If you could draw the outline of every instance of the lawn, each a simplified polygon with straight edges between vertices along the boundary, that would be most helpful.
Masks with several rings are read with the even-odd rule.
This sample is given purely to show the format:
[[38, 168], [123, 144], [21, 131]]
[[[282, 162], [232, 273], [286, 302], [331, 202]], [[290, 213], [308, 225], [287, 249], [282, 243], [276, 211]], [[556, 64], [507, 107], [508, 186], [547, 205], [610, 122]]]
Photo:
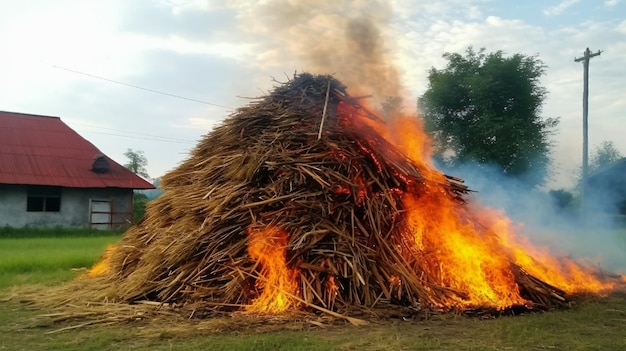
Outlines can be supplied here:
[[571, 308], [557, 311], [491, 319], [482, 319], [453, 315], [438, 316], [424, 321], [406, 321], [399, 319], [372, 322], [365, 326], [358, 327], [347, 324], [315, 325], [302, 321], [286, 323], [281, 328], [271, 327], [271, 319], [254, 324], [241, 323], [238, 318], [229, 317], [213, 320], [190, 320], [174, 317], [155, 320], [141, 320], [112, 325], [79, 328], [60, 332], [55, 331], [81, 323], [77, 319], [55, 323], [41, 316], [52, 311], [26, 302], [15, 292], [45, 288], [76, 277], [95, 261], [107, 245], [119, 240], [119, 233], [100, 233], [85, 235], [26, 235], [26, 239], [12, 235], [0, 236], [0, 298], [5, 298], [0, 304], [0, 350], [207, 350], [491, 350], [613, 350], [626, 349], [626, 294], [617, 294], [604, 298], [595, 298], [582, 301]]
[[53, 237], [49, 235], [42, 237], [31, 236], [21, 237], [0, 237], [0, 289], [16, 285], [33, 283], [54, 284], [74, 278], [87, 267], [91, 267], [104, 250], [107, 245], [117, 242], [121, 236], [117, 233], [106, 233], [109, 235], [71, 236], [63, 236]]

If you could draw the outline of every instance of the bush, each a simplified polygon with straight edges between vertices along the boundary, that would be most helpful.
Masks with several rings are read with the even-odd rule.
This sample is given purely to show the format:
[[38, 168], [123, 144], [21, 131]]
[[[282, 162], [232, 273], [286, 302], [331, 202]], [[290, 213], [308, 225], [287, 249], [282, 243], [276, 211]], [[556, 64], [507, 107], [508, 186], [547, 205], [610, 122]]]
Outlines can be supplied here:
[[148, 198], [145, 194], [141, 193], [135, 192], [133, 198], [133, 219], [134, 223], [136, 223], [142, 219], [145, 214], [145, 211], [146, 205], [149, 200]]
[[568, 207], [572, 204], [573, 196], [573, 194], [563, 189], [560, 189], [556, 190], [551, 190], [549, 193], [552, 197], [555, 205], [560, 209], [564, 209]]

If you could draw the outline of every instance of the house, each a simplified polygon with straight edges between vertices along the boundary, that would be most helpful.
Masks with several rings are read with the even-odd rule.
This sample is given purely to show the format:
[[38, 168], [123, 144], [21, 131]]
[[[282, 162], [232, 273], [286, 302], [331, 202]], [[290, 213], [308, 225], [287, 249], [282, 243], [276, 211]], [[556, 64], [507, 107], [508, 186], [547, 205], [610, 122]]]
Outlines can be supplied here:
[[77, 133], [57, 117], [35, 115], [0, 111], [0, 226], [18, 227], [51, 227], [56, 226], [107, 229], [128, 225], [133, 221], [133, 189], [154, 189], [153, 185], [106, 156], [96, 147]]
[[587, 186], [592, 209], [606, 213], [626, 215], [626, 158], [622, 158], [614, 163], [597, 171], [588, 177]]

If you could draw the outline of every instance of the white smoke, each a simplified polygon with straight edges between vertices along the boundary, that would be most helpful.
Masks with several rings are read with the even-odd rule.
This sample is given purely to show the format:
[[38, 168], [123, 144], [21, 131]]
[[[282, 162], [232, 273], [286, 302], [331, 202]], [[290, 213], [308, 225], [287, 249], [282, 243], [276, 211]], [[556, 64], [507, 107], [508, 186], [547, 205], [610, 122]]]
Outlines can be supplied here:
[[[558, 205], [554, 197], [544, 190], [530, 188], [523, 183], [505, 176], [498, 172], [496, 167], [474, 164], [465, 164], [451, 169], [444, 169], [445, 173], [463, 178], [471, 189], [477, 191], [469, 196], [469, 200], [491, 207], [504, 210], [507, 216], [520, 225], [520, 234], [530, 239], [533, 244], [540, 247], [546, 247], [555, 255], [585, 261], [603, 271], [610, 273], [626, 273], [626, 239], [622, 225], [616, 221], [616, 217], [594, 211], [582, 218], [579, 207], [575, 204], [569, 207], [563, 208]], [[599, 208], [613, 200], [605, 197], [587, 198], [588, 208]], [[589, 203], [591, 201], [602, 203]]]

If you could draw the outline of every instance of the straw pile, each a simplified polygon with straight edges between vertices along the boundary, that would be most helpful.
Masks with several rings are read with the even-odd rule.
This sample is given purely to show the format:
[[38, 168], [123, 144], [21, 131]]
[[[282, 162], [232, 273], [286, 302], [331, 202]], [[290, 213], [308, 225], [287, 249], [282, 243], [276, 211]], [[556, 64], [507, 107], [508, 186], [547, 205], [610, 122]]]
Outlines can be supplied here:
[[[237, 111], [203, 139], [184, 163], [163, 178], [162, 183], [165, 193], [149, 204], [143, 221], [129, 229], [108, 259], [106, 273], [98, 278], [106, 281], [108, 297], [117, 301], [130, 302], [147, 300], [174, 305], [197, 304], [222, 310], [238, 310], [258, 297], [264, 279], [261, 264], [248, 253], [250, 234], [276, 227], [273, 240], [278, 247], [285, 248], [287, 266], [293, 271], [297, 287], [294, 302], [298, 309], [344, 312], [360, 308], [405, 306], [414, 309], [442, 308], [449, 296], [459, 293], [434, 284], [417, 261], [401, 253], [409, 250], [403, 232], [401, 193], [410, 187], [418, 190], [428, 184], [416, 166], [373, 131], [356, 130], [352, 117], [356, 113], [372, 118], [379, 118], [360, 106], [357, 99], [350, 97], [341, 83], [332, 77], [301, 74], [277, 88], [270, 94]], [[564, 293], [532, 277], [518, 269], [515, 273], [526, 296], [539, 304], [550, 306], [566, 303]], [[438, 184], [460, 202], [467, 188], [451, 179], [445, 184]]]

